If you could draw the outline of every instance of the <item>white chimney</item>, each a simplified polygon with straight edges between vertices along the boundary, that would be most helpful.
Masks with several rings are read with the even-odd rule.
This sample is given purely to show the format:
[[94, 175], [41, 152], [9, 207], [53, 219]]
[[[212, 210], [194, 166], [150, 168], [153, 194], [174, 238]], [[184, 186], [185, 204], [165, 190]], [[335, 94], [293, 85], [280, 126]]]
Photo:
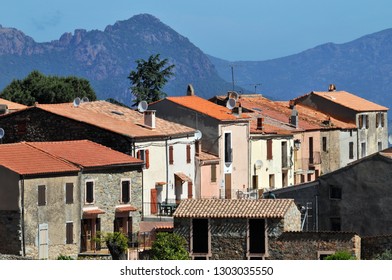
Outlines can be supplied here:
[[147, 110], [145, 111], [144, 112], [144, 125], [149, 127], [154, 128], [156, 127], [156, 123], [155, 116], [156, 110]]

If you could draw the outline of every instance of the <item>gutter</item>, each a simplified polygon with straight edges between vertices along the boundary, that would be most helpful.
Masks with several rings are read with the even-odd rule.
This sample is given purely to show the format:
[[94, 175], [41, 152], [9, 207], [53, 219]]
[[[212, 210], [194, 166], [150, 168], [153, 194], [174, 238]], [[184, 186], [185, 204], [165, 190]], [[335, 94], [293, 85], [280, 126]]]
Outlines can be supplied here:
[[25, 194], [24, 187], [24, 177], [22, 174], [21, 179], [21, 185], [20, 183], [21, 191], [21, 224], [22, 242], [22, 255], [25, 256], [26, 256], [25, 239], [25, 228], [24, 215], [25, 217], [24, 210], [24, 192]]

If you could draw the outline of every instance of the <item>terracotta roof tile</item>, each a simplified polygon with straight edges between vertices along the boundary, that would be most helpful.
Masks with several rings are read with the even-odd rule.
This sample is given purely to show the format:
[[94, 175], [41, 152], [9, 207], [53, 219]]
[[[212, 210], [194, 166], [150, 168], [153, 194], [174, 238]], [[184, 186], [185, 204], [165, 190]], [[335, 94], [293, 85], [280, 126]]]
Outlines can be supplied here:
[[223, 106], [218, 105], [212, 102], [197, 96], [180, 96], [176, 97], [167, 97], [166, 99], [171, 101], [175, 103], [188, 108], [216, 119], [222, 121], [230, 121], [247, 119], [249, 118], [246, 114], [242, 114], [239, 116], [233, 114], [231, 110]]
[[202, 161], [206, 161], [219, 162], [219, 157], [210, 153], [203, 151], [202, 151], [197, 155], [196, 156], [197, 158]]
[[261, 199], [257, 200], [243, 199], [187, 199], [182, 201], [174, 213], [174, 217], [181, 218], [283, 218], [288, 209], [294, 205], [294, 199]]
[[72, 164], [29, 146], [24, 142], [11, 144], [4, 144], [0, 145], [0, 165], [4, 166], [9, 169], [21, 175], [32, 175], [54, 173], [74, 172], [78, 172], [79, 168]]
[[27, 108], [27, 106], [4, 99], [0, 98], [0, 104], [4, 104], [8, 106], [8, 108], [10, 111], [14, 111], [23, 109]]
[[74, 141], [43, 142], [31, 142], [26, 144], [56, 156], [83, 167], [94, 167], [116, 165], [143, 164], [143, 161], [120, 152], [111, 149], [107, 147], [88, 140], [78, 140]]
[[365, 99], [345, 91], [337, 91], [317, 92], [314, 91], [309, 94], [314, 94], [334, 102], [343, 106], [354, 110], [359, 112], [372, 111], [384, 111], [388, 110], [388, 108], [377, 104]]
[[172, 122], [164, 120], [160, 118], [156, 117], [156, 128], [152, 129], [144, 125], [144, 115], [140, 112], [104, 101], [95, 101], [82, 103], [78, 107], [74, 107], [72, 103], [52, 104], [36, 104], [37, 107], [49, 112], [92, 125], [120, 134], [135, 138], [151, 137], [174, 136], [180, 134], [191, 134], [195, 132], [195, 130], [186, 126]]

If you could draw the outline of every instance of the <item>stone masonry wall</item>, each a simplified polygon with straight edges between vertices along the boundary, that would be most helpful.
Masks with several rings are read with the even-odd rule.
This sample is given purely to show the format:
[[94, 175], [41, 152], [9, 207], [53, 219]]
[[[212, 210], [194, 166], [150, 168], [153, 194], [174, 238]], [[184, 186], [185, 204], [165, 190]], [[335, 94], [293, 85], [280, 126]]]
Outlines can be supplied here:
[[361, 240], [361, 253], [362, 259], [368, 260], [372, 260], [373, 259], [378, 255], [383, 253], [387, 250], [392, 250], [392, 235], [383, 235], [385, 236], [363, 237]]
[[21, 233], [21, 220], [20, 213], [16, 211], [0, 211], [0, 237], [6, 238], [7, 242], [0, 242], [0, 253], [3, 254], [21, 255], [21, 250], [22, 246], [21, 241], [22, 240]]

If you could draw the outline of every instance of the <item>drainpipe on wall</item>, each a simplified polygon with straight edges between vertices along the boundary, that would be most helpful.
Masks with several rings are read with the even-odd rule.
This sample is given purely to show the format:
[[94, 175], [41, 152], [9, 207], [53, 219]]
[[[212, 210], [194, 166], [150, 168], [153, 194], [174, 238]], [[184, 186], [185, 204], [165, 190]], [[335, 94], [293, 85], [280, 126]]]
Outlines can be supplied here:
[[165, 141], [165, 146], [166, 152], [165, 150], [166, 156], [166, 196], [165, 203], [168, 203], [168, 194], [169, 186], [168, 188], [169, 180], [169, 172], [168, 167], [169, 169], [168, 164], [169, 166], [168, 161], [168, 138], [166, 138]]
[[22, 255], [25, 256], [26, 256], [25, 241], [25, 231], [24, 214], [24, 178], [25, 177], [21, 176], [22, 177], [21, 184], [21, 222], [22, 240]]

